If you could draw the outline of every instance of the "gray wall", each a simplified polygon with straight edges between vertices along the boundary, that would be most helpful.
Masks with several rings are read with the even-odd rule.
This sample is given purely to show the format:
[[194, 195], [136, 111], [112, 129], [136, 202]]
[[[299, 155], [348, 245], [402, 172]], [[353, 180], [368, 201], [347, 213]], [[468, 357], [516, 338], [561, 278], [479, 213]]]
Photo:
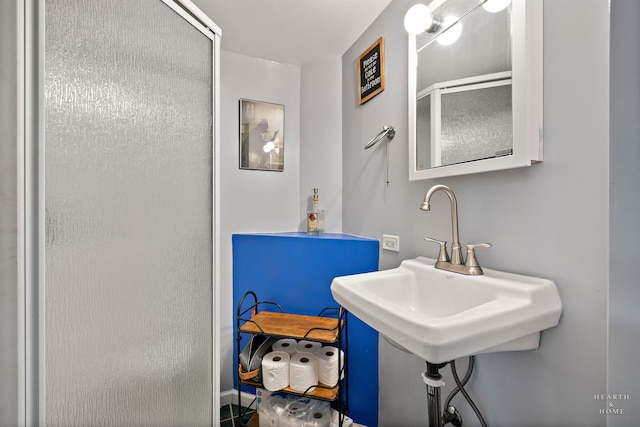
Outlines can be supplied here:
[[17, 244], [16, 133], [17, 92], [16, 43], [16, 2], [3, 0], [0, 4], [0, 75], [0, 426], [12, 426], [17, 424], [18, 416], [17, 393], [18, 381], [18, 348], [17, 323], [18, 316], [17, 273]]
[[637, 220], [640, 209], [640, 192], [638, 188], [640, 177], [640, 98], [640, 51], [638, 47], [640, 40], [640, 2], [631, 0], [612, 0], [611, 5], [611, 21], [610, 150], [611, 190], [610, 199], [610, 272], [609, 307], [609, 394], [629, 395], [630, 401], [613, 402], [616, 409], [623, 409], [626, 414], [609, 416], [610, 427], [635, 426], [640, 415], [637, 406], [640, 390], [638, 360], [640, 337], [640, 288], [637, 277], [639, 256], [637, 248], [639, 230]]
[[[417, 182], [408, 182], [407, 123], [407, 36], [402, 27], [405, 12], [413, 3], [408, 0], [394, 0], [343, 56], [343, 232], [380, 238], [383, 232], [400, 236], [401, 253], [382, 252], [380, 268], [394, 268], [402, 260], [420, 255], [437, 256], [437, 247], [422, 242], [423, 235], [450, 240], [450, 215], [447, 197], [434, 197], [430, 213], [417, 209], [429, 187], [441, 183], [449, 186], [457, 193], [462, 243], [491, 242], [494, 246], [477, 254], [484, 267], [547, 278], [556, 281], [564, 306], [560, 325], [543, 333], [540, 350], [490, 354], [477, 356], [476, 370], [468, 388], [491, 426], [603, 426], [607, 419], [598, 413], [602, 405], [593, 395], [607, 392], [607, 334], [609, 161], [608, 138], [609, 37], [608, 0], [545, 1], [544, 80], [545, 162], [529, 168]], [[419, 358], [401, 352], [380, 340], [380, 426], [424, 426], [426, 421], [426, 391], [419, 374], [426, 368]], [[363, 106], [357, 106], [357, 57], [381, 35], [385, 40], [386, 89]], [[390, 186], [384, 185], [384, 147], [363, 151], [363, 145], [384, 125], [396, 126], [398, 133], [390, 145]], [[477, 420], [463, 400], [457, 400], [467, 426], [479, 425]], [[447, 395], [453, 383], [450, 379], [442, 394]], [[459, 366], [464, 373], [465, 360]]]

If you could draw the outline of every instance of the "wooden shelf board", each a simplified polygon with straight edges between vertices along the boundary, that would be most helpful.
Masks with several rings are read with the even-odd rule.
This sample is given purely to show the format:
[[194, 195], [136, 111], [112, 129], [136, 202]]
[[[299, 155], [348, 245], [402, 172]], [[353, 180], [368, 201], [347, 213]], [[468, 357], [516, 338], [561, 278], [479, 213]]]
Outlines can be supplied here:
[[305, 339], [333, 343], [337, 341], [339, 332], [338, 324], [339, 320], [336, 318], [332, 318], [294, 314], [262, 311], [256, 314], [251, 319], [240, 326], [240, 332], [251, 333], [261, 333], [267, 335]]
[[[300, 392], [288, 387], [278, 391], [280, 391], [299, 396], [309, 397], [319, 399], [330, 401], [333, 401], [337, 398], [338, 394], [339, 385], [328, 389], [329, 386], [319, 383], [322, 388], [318, 387], [306, 393]], [[250, 381], [244, 381], [240, 380], [241, 384], [261, 388], [265, 387], [261, 384], [256, 382]]]

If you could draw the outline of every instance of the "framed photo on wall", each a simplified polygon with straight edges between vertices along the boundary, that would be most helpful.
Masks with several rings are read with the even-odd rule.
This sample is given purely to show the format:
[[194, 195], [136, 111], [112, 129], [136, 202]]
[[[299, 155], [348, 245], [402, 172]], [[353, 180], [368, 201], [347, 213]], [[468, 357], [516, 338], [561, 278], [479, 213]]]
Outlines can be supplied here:
[[240, 169], [262, 170], [269, 171], [284, 171], [284, 105], [245, 99], [239, 99], [240, 119]]

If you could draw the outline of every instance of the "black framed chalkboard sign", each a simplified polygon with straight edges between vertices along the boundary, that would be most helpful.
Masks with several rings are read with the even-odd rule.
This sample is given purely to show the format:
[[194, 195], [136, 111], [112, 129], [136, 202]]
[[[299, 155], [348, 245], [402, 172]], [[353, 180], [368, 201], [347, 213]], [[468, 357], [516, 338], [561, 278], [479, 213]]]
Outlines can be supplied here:
[[384, 90], [385, 84], [384, 61], [384, 42], [382, 36], [366, 50], [358, 59], [358, 96], [359, 104], [363, 104]]

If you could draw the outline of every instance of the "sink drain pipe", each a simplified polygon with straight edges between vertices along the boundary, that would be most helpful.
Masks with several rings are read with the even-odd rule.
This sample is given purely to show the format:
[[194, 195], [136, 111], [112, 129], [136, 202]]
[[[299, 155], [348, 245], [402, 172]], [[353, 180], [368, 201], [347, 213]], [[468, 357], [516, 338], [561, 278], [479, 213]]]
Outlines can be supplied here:
[[453, 377], [456, 383], [456, 388], [450, 393], [445, 402], [446, 407], [444, 413], [441, 411], [440, 388], [445, 385], [439, 370], [448, 364], [447, 363], [437, 364], [433, 364], [427, 361], [427, 370], [421, 374], [427, 389], [427, 400], [428, 422], [428, 427], [441, 427], [449, 423], [453, 424], [456, 427], [462, 426], [462, 419], [461, 415], [455, 407], [450, 404], [451, 399], [459, 392], [461, 392], [476, 414], [482, 426], [483, 427], [488, 427], [481, 413], [464, 388], [464, 386], [470, 378], [473, 368], [474, 356], [470, 356], [467, 372], [462, 382], [458, 376], [455, 365], [455, 361], [450, 361]]
[[428, 423], [428, 427], [439, 427], [443, 426], [441, 413], [440, 388], [445, 385], [441, 375], [438, 370], [447, 364], [433, 364], [427, 361], [427, 370], [421, 374], [426, 385], [427, 393], [427, 401]]

